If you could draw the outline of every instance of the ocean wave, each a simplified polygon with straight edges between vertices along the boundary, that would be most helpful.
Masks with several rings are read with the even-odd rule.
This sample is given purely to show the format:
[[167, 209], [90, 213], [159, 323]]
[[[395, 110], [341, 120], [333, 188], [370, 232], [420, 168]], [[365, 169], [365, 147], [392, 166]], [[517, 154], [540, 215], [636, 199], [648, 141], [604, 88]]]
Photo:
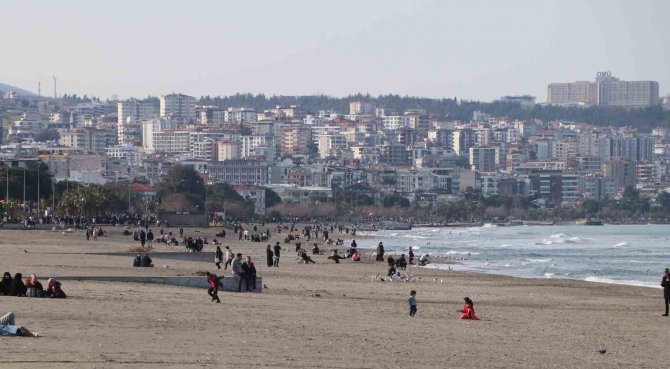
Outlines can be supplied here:
[[535, 259], [531, 258], [527, 258], [526, 261], [532, 263], [546, 263], [552, 260], [551, 258], [539, 258]]
[[614, 247], [618, 247], [629, 246], [629, 244], [628, 243], [624, 241], [625, 242], [616, 243], [618, 244], [614, 245]]
[[655, 283], [651, 282], [647, 282], [636, 280], [618, 280], [610, 278], [604, 277], [593, 276], [589, 276], [584, 279], [584, 281], [591, 282], [611, 284], [615, 284], [635, 286], [647, 287], [658, 288], [662, 288]]
[[550, 279], [554, 277], [555, 275], [555, 273], [549, 273], [547, 272], [546, 274], [545, 272], [543, 276], [546, 278]]
[[405, 235], [401, 236], [404, 238], [415, 239], [428, 239], [428, 237], [419, 235], [411, 235], [407, 234], [409, 235]]
[[459, 251], [451, 250], [445, 253], [447, 255], [453, 254], [468, 255], [479, 255], [481, 254], [477, 252]]

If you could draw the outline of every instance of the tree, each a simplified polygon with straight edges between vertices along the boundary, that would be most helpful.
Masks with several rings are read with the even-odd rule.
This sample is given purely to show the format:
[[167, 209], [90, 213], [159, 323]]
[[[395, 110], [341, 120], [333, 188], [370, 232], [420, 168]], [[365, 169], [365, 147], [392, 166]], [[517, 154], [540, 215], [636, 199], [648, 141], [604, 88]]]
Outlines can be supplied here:
[[658, 194], [657, 199], [657, 201], [664, 210], [670, 210], [670, 193], [663, 191], [662, 191]]
[[93, 184], [86, 186], [77, 186], [65, 191], [58, 202], [58, 209], [66, 214], [75, 215], [92, 216], [104, 213], [110, 210], [110, 205], [113, 198], [112, 191], [108, 188], [98, 185]]
[[592, 200], [588, 199], [590, 200], [585, 200], [582, 204], [582, 208], [585, 214], [588, 215], [594, 215], [599, 212], [602, 206], [603, 205], [599, 202], [595, 200]]
[[265, 204], [266, 208], [270, 208], [276, 205], [281, 203], [282, 201], [281, 197], [274, 191], [272, 189], [266, 188], [265, 191]]
[[159, 186], [159, 193], [163, 203], [168, 197], [168, 195], [178, 193], [184, 195], [189, 202], [193, 204], [196, 208], [203, 209], [206, 192], [204, 182], [202, 178], [193, 168], [177, 165], [170, 170], [165, 178]]
[[44, 129], [40, 131], [33, 137], [34, 141], [39, 142], [54, 141], [58, 140], [60, 136], [58, 132], [58, 131], [50, 129]]

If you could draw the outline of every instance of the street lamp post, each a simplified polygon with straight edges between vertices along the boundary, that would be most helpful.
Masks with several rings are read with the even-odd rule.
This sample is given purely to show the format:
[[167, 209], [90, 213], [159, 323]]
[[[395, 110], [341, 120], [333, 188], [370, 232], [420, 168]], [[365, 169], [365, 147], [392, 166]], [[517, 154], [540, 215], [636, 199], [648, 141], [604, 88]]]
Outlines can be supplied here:
[[40, 166], [38, 162], [37, 171], [37, 179], [38, 177], [37, 184], [37, 214], [39, 218], [40, 212]]

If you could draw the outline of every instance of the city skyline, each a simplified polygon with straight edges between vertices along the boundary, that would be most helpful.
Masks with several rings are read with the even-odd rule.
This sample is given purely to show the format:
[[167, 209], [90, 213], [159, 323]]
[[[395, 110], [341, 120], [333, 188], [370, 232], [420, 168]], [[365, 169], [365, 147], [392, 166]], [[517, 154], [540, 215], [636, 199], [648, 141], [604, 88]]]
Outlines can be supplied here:
[[59, 92], [94, 95], [102, 98], [158, 96], [178, 91], [193, 96], [234, 94], [239, 91], [272, 95], [313, 95], [347, 96], [354, 93], [393, 94], [489, 101], [507, 95], [530, 94], [545, 102], [548, 83], [592, 80], [597, 71], [608, 70], [625, 80], [658, 80], [661, 96], [669, 93], [670, 79], [665, 68], [669, 52], [665, 46], [670, 27], [661, 17], [670, 10], [670, 4], [655, 1], [635, 2], [542, 2], [518, 1], [499, 3], [477, 1], [466, 4], [450, 2], [347, 2], [329, 3], [292, 2], [288, 5], [261, 1], [241, 4], [161, 2], [159, 9], [154, 2], [133, 3], [122, 1], [106, 4], [69, 1], [56, 3], [37, 2], [38, 6], [15, 2], [0, 4], [0, 24], [18, 29], [29, 23], [32, 27], [4, 40], [11, 57], [1, 57], [0, 82], [37, 92], [37, 82], [42, 82], [42, 95], [52, 95], [52, 76], [58, 76]]

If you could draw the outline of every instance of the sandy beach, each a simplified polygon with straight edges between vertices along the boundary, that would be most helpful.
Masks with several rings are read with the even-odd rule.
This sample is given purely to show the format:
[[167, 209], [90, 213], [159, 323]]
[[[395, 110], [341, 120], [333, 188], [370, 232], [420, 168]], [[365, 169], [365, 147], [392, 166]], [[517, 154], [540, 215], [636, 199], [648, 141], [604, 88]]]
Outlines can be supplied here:
[[[63, 300], [8, 297], [0, 296], [0, 313], [14, 311], [18, 323], [40, 334], [39, 338], [1, 337], [0, 368], [434, 368], [661, 368], [669, 361], [670, 318], [661, 316], [663, 309], [662, 290], [564, 280], [524, 279], [410, 267], [409, 272], [422, 280], [414, 282], [373, 282], [373, 276], [386, 273], [386, 263], [344, 261], [337, 265], [323, 256], [312, 256], [317, 264], [297, 264], [293, 245], [287, 245], [278, 269], [265, 266], [265, 243], [238, 241], [230, 229], [224, 243], [237, 252], [252, 256], [265, 287], [262, 293], [220, 293], [222, 304], [212, 304], [205, 289], [150, 284], [64, 281], [63, 288], [70, 298]], [[121, 234], [122, 228], [105, 227], [110, 235], [87, 243], [83, 231], [65, 235], [60, 232], [0, 230], [0, 272], [36, 274], [45, 284], [47, 277], [99, 275], [194, 275], [196, 271], [215, 270], [212, 244], [204, 247], [212, 259], [211, 263], [154, 258], [155, 268], [132, 268], [132, 257], [100, 254], [129, 251], [140, 244]], [[481, 321], [461, 321], [457, 312], [465, 295], [472, 298]], [[417, 290], [418, 314], [413, 319], [408, 316], [407, 298], [411, 289]], [[186, 235], [206, 236], [211, 240], [220, 228], [186, 229]], [[155, 246], [154, 251], [183, 251], [184, 247], [171, 247]], [[275, 236], [270, 243], [281, 240]]]

